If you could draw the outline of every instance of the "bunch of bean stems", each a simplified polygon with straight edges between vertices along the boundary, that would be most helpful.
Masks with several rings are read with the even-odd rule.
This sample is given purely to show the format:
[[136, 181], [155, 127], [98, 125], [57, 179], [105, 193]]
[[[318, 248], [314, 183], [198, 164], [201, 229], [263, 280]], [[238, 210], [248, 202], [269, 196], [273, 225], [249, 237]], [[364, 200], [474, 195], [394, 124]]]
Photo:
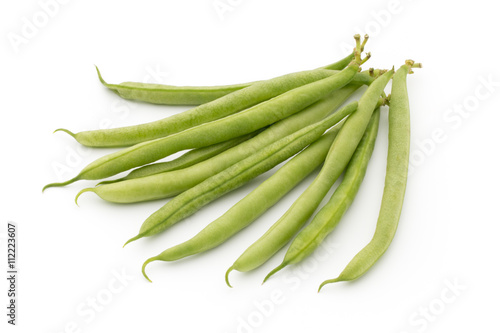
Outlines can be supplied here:
[[[146, 266], [153, 261], [173, 261], [206, 251], [219, 245], [250, 224], [275, 204], [316, 169], [320, 168], [319, 174], [282, 217], [235, 261], [226, 272], [226, 283], [230, 286], [229, 273], [234, 270], [246, 272], [261, 266], [285, 245], [291, 241], [282, 263], [268, 274], [264, 281], [287, 265], [299, 263], [314, 251], [334, 228], [352, 203], [364, 178], [374, 148], [379, 126], [381, 107], [389, 105], [389, 145], [385, 186], [376, 231], [370, 243], [360, 251], [336, 279], [326, 280], [320, 287], [333, 282], [354, 280], [364, 274], [386, 250], [394, 237], [400, 216], [405, 192], [409, 153], [409, 106], [406, 78], [413, 68], [422, 66], [408, 59], [394, 74], [394, 69], [361, 71], [361, 65], [371, 57], [360, 57], [368, 38], [355, 35], [356, 46], [351, 54], [336, 62], [320, 68], [293, 73], [266, 80], [223, 86], [172, 86], [131, 82], [108, 84], [96, 67], [100, 82], [122, 98], [156, 104], [173, 105], [198, 105], [186, 111], [154, 122], [125, 127], [74, 133], [66, 129], [57, 129], [69, 134], [82, 145], [93, 147], [124, 147], [89, 164], [75, 177], [65, 182], [48, 184], [44, 188], [67, 185], [79, 180], [103, 180], [94, 187], [81, 190], [75, 200], [83, 193], [92, 192], [108, 202], [130, 203], [174, 197], [142, 223], [138, 234], [125, 243], [158, 234], [220, 197], [290, 158], [281, 168], [216, 220], [210, 223], [194, 237], [145, 261], [141, 271], [147, 279]], [[345, 176], [326, 205], [305, 225], [342, 172]], [[359, 100], [341, 107], [343, 103], [364, 86], [365, 90]], [[183, 150], [188, 151], [176, 159], [165, 162], [157, 161]], [[105, 179], [131, 169], [126, 176], [109, 180]], [[390, 96], [385, 95], [385, 88], [392, 78], [392, 87]]]

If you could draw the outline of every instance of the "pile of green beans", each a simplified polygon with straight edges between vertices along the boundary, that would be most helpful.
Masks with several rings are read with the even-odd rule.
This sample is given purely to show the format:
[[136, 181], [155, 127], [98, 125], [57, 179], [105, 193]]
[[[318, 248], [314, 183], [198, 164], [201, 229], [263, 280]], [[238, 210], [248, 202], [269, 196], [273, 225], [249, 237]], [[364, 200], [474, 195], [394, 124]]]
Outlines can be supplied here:
[[[353, 202], [366, 174], [376, 141], [381, 115], [388, 104], [389, 140], [385, 186], [375, 233], [372, 240], [352, 260], [337, 278], [323, 281], [318, 290], [329, 283], [355, 280], [365, 273], [387, 250], [395, 234], [402, 210], [408, 171], [410, 139], [410, 122], [407, 75], [413, 73], [412, 69], [422, 66], [409, 59], [397, 71], [378, 69], [361, 70], [361, 66], [370, 58], [370, 52], [361, 57], [368, 39], [355, 35], [355, 47], [351, 54], [330, 65], [253, 82], [214, 86], [178, 86], [130, 82], [109, 85], [96, 67], [99, 80], [107, 88], [122, 98], [147, 103], [166, 105], [194, 105], [191, 109], [153, 122], [119, 128], [86, 131], [75, 133], [63, 128], [56, 130], [68, 133], [80, 144], [94, 148], [109, 147], [122, 148], [89, 164], [74, 177], [64, 182], [47, 184], [43, 189], [67, 185], [80, 180], [99, 180], [95, 187], [85, 188], [76, 195], [75, 202], [82, 193], [93, 192], [106, 201], [123, 204], [172, 198], [143, 222], [138, 234], [124, 244], [160, 233], [212, 202], [280, 164], [287, 161], [251, 192], [193, 237], [146, 260], [142, 267], [143, 276], [150, 281], [145, 268], [153, 261], [173, 261], [204, 252], [220, 245], [256, 220], [314, 171], [320, 169], [313, 181], [284, 214], [269, 230], [246, 249], [226, 271], [225, 280], [230, 287], [229, 273], [234, 270], [246, 273], [263, 265], [282, 248], [290, 243], [282, 263], [267, 275], [264, 281], [287, 266], [299, 263], [313, 253], [338, 224]], [[328, 202], [315, 214], [328, 193], [343, 173], [343, 178]], [[182, 156], [173, 159], [168, 156], [183, 151]], [[385, 90], [392, 79], [391, 93], [387, 95]], [[129, 170], [127, 175], [108, 179]]]

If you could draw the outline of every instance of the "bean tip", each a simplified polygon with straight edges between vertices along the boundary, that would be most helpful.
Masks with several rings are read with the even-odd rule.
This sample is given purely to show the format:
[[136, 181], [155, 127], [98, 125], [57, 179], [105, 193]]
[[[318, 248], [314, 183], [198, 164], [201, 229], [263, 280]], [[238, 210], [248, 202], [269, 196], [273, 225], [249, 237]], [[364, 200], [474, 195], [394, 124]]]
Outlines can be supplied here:
[[55, 183], [51, 183], [44, 186], [42, 190], [42, 194], [47, 188], [56, 187], [61, 187], [72, 183], [80, 179], [78, 177], [74, 177], [74, 178], [68, 180], [64, 182]]
[[147, 265], [151, 262], [156, 260], [156, 257], [154, 257], [147, 259], [143, 264], [142, 269], [142, 273], [145, 278], [150, 282], [152, 283], [152, 281], [148, 276], [145, 271]]
[[103, 79], [99, 69], [98, 69], [97, 65], [94, 65], [96, 69], [98, 76], [99, 80], [102, 84], [106, 86], [108, 85], [106, 81]]
[[340, 278], [342, 277], [336, 277], [338, 278], [326, 280], [320, 284], [320, 285], [318, 289], [318, 294], [324, 286], [328, 284], [344, 281], [344, 280]]
[[229, 276], [230, 272], [234, 270], [234, 267], [232, 266], [226, 271], [225, 276], [225, 281], [228, 287], [233, 288], [229, 281]]
[[53, 133], [60, 132], [64, 132], [68, 134], [74, 138], [75, 138], [75, 134], [72, 132], [66, 129], [63, 128], [59, 128], [55, 130], [54, 129]]
[[78, 203], [78, 199], [83, 193], [88, 192], [94, 192], [94, 189], [92, 188], [86, 188], [84, 189], [83, 189], [76, 195], [75, 199], [75, 203], [78, 207], [79, 206]]
[[128, 244], [142, 237], [140, 234], [138, 235], [134, 237], [133, 237], [127, 241], [125, 243], [123, 246], [123, 248]]

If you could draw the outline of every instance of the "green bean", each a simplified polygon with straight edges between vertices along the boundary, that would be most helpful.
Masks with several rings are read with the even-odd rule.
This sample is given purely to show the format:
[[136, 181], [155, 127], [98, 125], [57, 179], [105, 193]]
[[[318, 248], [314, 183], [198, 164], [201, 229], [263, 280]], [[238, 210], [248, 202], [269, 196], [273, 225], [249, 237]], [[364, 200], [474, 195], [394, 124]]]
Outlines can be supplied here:
[[107, 88], [114, 92], [119, 96], [125, 99], [145, 102], [154, 104], [175, 105], [199, 105], [210, 102], [231, 93], [262, 81], [250, 82], [230, 85], [214, 86], [177, 86], [135, 82], [125, 82], [118, 84], [109, 84], [103, 79], [99, 70], [96, 66], [98, 76], [101, 83]]
[[117, 203], [126, 203], [144, 201], [170, 197], [180, 193], [200, 183], [204, 180], [218, 173], [278, 140], [322, 119], [331, 112], [339, 107], [358, 87], [350, 84], [334, 92], [328, 97], [291, 116], [284, 119], [274, 124], [258, 135], [208, 160], [184, 169], [155, 175], [139, 179], [129, 180], [114, 184], [101, 186], [82, 190], [76, 197], [85, 192], [94, 192], [105, 200]]
[[319, 174], [313, 182], [278, 221], [258, 240], [243, 253], [227, 271], [226, 276], [233, 270], [244, 272], [252, 270], [263, 264], [291, 239], [313, 213], [329, 190], [345, 168], [351, 158], [363, 135], [370, 120], [372, 114], [377, 105], [380, 104], [379, 97], [393, 74], [393, 69], [378, 78], [370, 85], [359, 101], [358, 110], [347, 119], [334, 141], [324, 164]]
[[117, 128], [84, 131], [75, 133], [65, 129], [58, 129], [55, 131], [65, 131], [83, 145], [91, 147], [124, 147], [168, 136], [196, 126], [226, 117], [270, 99], [293, 89], [331, 76], [333, 72], [326, 70], [313, 70], [289, 74], [257, 83], [208, 103], [203, 104], [189, 110], [152, 122], [136, 125]]
[[319, 122], [308, 126], [260, 150], [256, 153], [222, 171], [175, 197], [146, 220], [141, 227], [139, 234], [129, 240], [125, 244], [143, 237], [151, 236], [160, 232], [195, 212], [205, 205], [232, 190], [241, 186], [250, 180], [272, 168], [295, 154], [319, 138], [329, 128], [340, 122], [344, 118], [353, 112], [357, 107], [357, 102], [353, 102], [345, 107]]
[[141, 143], [114, 153], [102, 157], [88, 165], [75, 177], [65, 182], [48, 184], [44, 188], [66, 185], [82, 179], [92, 180], [106, 178], [127, 170], [153, 162], [179, 151], [192, 148], [199, 148], [234, 138], [257, 130], [296, 113], [349, 83], [358, 71], [362, 63], [368, 59], [361, 60], [359, 53], [355, 61], [339, 73], [318, 81], [296, 88], [246, 110], [208, 123], [203, 124], [166, 137]]
[[191, 239], [164, 251], [158, 255], [147, 260], [143, 266], [143, 274], [147, 278], [145, 271], [146, 265], [155, 260], [168, 261], [173, 261], [209, 250], [221, 244], [254, 221], [292, 189], [323, 162], [332, 143], [338, 131], [339, 126], [336, 126], [293, 158], [255, 189], [236, 204], [220, 217], [209, 224]]
[[258, 131], [226, 141], [209, 146], [191, 150], [179, 157], [173, 160], [165, 162], [149, 164], [145, 166], [132, 170], [129, 174], [124, 177], [118, 179], [100, 182], [98, 185], [103, 185], [115, 183], [126, 180], [141, 178], [157, 174], [183, 169], [207, 160], [241, 143], [250, 139], [262, 131], [258, 130]]
[[[99, 70], [96, 65], [97, 73], [100, 81], [104, 86], [111, 90], [124, 99], [140, 101], [156, 104], [177, 105], [199, 105], [212, 101], [235, 91], [240, 90], [256, 83], [260, 83], [260, 81], [220, 86], [178, 86], [132, 82], [124, 82], [120, 84], [109, 84], [103, 79]], [[319, 69], [342, 70], [354, 59], [354, 53], [351, 54], [336, 62], [322, 67]], [[362, 52], [368, 39], [366, 34], [361, 47]]]
[[[154, 104], [171, 105], [199, 105], [207, 103], [257, 83], [261, 83], [263, 81], [256, 81], [244, 83], [218, 86], [179, 86], [134, 82], [125, 82], [118, 84], [109, 84], [103, 79], [99, 70], [96, 65], [98, 77], [101, 83], [119, 96], [125, 99], [145, 102]], [[337, 70], [341, 70], [347, 66], [353, 59], [355, 55], [351, 54], [337, 62], [318, 69]]]
[[332, 196], [327, 204], [317, 213], [309, 225], [306, 226], [293, 240], [285, 255], [283, 262], [266, 276], [264, 282], [270, 277], [280, 270], [290, 264], [297, 264], [312, 253], [321, 243], [324, 239], [337, 225], [344, 214], [352, 203], [359, 189], [364, 177], [374, 148], [379, 126], [380, 112], [378, 108], [373, 114], [365, 133], [354, 153], [352, 158], [347, 167], [343, 180]]
[[318, 291], [327, 284], [342, 281], [355, 280], [367, 272], [372, 266], [386, 251], [393, 239], [398, 225], [404, 199], [408, 171], [410, 140], [410, 112], [406, 78], [412, 67], [420, 67], [420, 63], [415, 65], [413, 61], [407, 61], [394, 75], [391, 92], [391, 100], [389, 110], [389, 142], [385, 183], [381, 206], [375, 232], [372, 239], [350, 262], [337, 278], [324, 281], [320, 286]]

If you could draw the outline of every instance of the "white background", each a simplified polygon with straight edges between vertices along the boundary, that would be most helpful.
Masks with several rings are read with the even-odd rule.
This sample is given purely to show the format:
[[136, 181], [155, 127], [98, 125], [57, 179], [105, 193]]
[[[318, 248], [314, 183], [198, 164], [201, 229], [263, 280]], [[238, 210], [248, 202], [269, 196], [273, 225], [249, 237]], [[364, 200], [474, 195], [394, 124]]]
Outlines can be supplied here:
[[[220, 0], [230, 8], [221, 14], [214, 7], [214, 1], [62, 1], [46, 21], [39, 1], [3, 1], [0, 8], [1, 36], [1, 186], [1, 267], [6, 267], [5, 233], [8, 220], [18, 224], [18, 327], [6, 325], [7, 286], [3, 277], [0, 284], [1, 326], [13, 332], [328, 332], [388, 332], [392, 333], [497, 331], [500, 293], [498, 264], [500, 223], [498, 210], [500, 181], [498, 167], [500, 73], [498, 63], [498, 13], [493, 1], [477, 0], [464, 7], [461, 2], [420, 0], [334, 1], [271, 1]], [[268, 78], [333, 62], [346, 54], [341, 45], [350, 45], [355, 32], [372, 34], [367, 49], [374, 55], [365, 68], [399, 66], [409, 57], [425, 65], [408, 79], [412, 113], [412, 161], [414, 170], [410, 177], [400, 227], [388, 252], [365, 276], [356, 282], [331, 285], [318, 294], [315, 290], [323, 279], [335, 277], [373, 235], [383, 187], [387, 146], [386, 110], [374, 155], [360, 193], [336, 230], [327, 239], [329, 254], [317, 253], [302, 265], [287, 268], [261, 287], [261, 279], [282, 260], [284, 250], [254, 273], [232, 273], [233, 290], [224, 285], [224, 273], [234, 260], [288, 208], [313, 178], [309, 178], [251, 226], [213, 251], [173, 263], [158, 262], [148, 266], [152, 285], [140, 275], [140, 265], [148, 257], [189, 238], [258, 185], [269, 173], [215, 202], [158, 237], [138, 241], [122, 249], [123, 242], [135, 234], [144, 219], [165, 203], [161, 201], [124, 206], [109, 204], [90, 194], [81, 197], [79, 208], [72, 200], [79, 189], [95, 184], [83, 181], [61, 189], [40, 190], [47, 183], [72, 177], [89, 162], [111, 151], [82, 149], [65, 133], [51, 134], [54, 129], [63, 126], [74, 131], [149, 122], [186, 109], [124, 101], [100, 85], [93, 66], [98, 64], [107, 82], [142, 81], [182, 85], [226, 84]], [[23, 38], [23, 26], [35, 20], [40, 28]], [[25, 39], [16, 47], [11, 41], [14, 36]], [[432, 139], [437, 130], [443, 140]], [[121, 282], [114, 276], [126, 274]]]

